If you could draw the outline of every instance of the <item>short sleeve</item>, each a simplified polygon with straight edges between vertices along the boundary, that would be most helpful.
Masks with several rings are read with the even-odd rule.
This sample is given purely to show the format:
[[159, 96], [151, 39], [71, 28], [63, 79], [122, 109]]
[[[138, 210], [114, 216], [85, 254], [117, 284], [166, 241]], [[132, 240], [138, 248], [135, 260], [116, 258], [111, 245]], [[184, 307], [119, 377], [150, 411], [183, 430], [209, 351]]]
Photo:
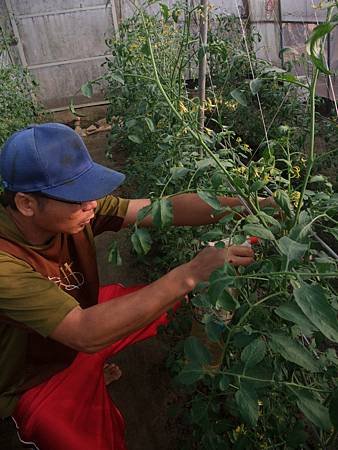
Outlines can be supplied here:
[[99, 200], [95, 213], [95, 217], [92, 223], [92, 228], [94, 236], [99, 234], [105, 231], [118, 231], [121, 229], [129, 204], [129, 200], [113, 196], [114, 195], [109, 195]]
[[32, 269], [29, 264], [4, 252], [0, 252], [0, 314], [1, 314], [28, 327], [45, 337], [49, 336], [56, 327], [72, 309], [78, 306], [78, 302], [71, 296], [58, 287], [55, 283], [45, 278], [40, 274]]

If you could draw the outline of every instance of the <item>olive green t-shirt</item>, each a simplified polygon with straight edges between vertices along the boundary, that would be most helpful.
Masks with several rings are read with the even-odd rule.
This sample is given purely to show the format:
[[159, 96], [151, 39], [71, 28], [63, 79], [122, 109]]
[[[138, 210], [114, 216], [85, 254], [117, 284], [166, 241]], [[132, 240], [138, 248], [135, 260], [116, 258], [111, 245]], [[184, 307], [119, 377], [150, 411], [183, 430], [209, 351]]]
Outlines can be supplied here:
[[0, 418], [11, 415], [22, 392], [48, 378], [71, 363], [77, 353], [73, 350], [49, 338], [47, 338], [69, 312], [79, 304], [84, 308], [96, 304], [99, 286], [94, 241], [94, 237], [104, 231], [117, 231], [121, 228], [128, 205], [128, 200], [110, 195], [98, 201], [95, 217], [85, 229], [75, 235], [57, 234], [47, 245], [33, 246], [26, 242], [24, 238], [2, 205], [0, 205]]

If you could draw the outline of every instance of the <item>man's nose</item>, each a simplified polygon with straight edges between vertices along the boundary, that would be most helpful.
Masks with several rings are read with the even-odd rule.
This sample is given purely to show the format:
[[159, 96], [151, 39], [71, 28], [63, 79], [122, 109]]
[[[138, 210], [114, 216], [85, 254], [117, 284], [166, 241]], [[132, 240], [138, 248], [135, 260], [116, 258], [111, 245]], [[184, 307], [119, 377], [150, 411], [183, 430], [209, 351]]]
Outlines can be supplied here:
[[84, 211], [88, 211], [97, 207], [97, 201], [95, 200], [91, 200], [93, 201], [87, 201], [82, 203], [82, 210]]

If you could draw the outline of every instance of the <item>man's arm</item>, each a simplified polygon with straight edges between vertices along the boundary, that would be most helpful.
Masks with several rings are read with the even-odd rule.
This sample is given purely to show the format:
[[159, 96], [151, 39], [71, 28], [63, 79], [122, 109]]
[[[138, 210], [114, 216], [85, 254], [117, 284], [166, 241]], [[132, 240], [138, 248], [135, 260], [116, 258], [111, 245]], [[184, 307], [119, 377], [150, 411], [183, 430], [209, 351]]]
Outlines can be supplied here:
[[[173, 208], [173, 224], [177, 226], [197, 226], [215, 223], [227, 213], [225, 213], [215, 216], [213, 214], [213, 209], [196, 194], [194, 193], [188, 193], [171, 197], [171, 200]], [[126, 215], [123, 224], [124, 227], [135, 223], [139, 210], [150, 204], [150, 199], [138, 199], [136, 200], [130, 200]], [[218, 197], [220, 204], [225, 207], [227, 206], [232, 208], [242, 205], [238, 197]], [[152, 218], [149, 214], [141, 223], [142, 226], [147, 227], [152, 225]], [[261, 207], [268, 205], [273, 206], [273, 202], [271, 197], [260, 200]]]
[[250, 264], [253, 260], [253, 252], [251, 248], [239, 246], [233, 246], [226, 249], [219, 249], [212, 247], [202, 250], [193, 260], [174, 269], [159, 279], [140, 290], [116, 299], [84, 309], [78, 307], [69, 312], [66, 316], [51, 334], [50, 337], [79, 351], [93, 353], [102, 349], [114, 342], [147, 325], [175, 304], [177, 300], [183, 298], [185, 294], [193, 290], [199, 282], [207, 280], [212, 272], [223, 265], [226, 260], [236, 266]]

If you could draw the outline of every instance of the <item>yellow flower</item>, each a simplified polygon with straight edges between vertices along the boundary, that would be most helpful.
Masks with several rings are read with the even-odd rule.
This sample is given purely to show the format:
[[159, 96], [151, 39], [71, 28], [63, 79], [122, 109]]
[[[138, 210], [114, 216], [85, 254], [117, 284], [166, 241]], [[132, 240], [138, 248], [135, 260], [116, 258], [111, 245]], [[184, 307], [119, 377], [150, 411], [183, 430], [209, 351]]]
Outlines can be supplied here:
[[237, 143], [241, 143], [242, 141], [242, 140], [239, 136], [236, 140]]
[[205, 128], [205, 132], [210, 136], [213, 134], [213, 130], [206, 127]]
[[291, 201], [293, 202], [296, 207], [298, 207], [298, 206], [300, 199], [301, 193], [298, 191], [294, 191], [290, 196]]
[[271, 179], [270, 175], [266, 174], [264, 174], [263, 181], [263, 182], [267, 182], [271, 180]]
[[182, 101], [180, 99], [179, 104], [179, 111], [183, 114], [188, 112], [188, 110]]
[[300, 167], [298, 166], [293, 166], [291, 171], [293, 175], [293, 177], [298, 178], [300, 178]]
[[230, 101], [225, 101], [224, 104], [227, 108], [227, 109], [231, 111], [235, 111], [238, 107], [238, 102], [237, 102], [234, 100], [228, 100]]
[[254, 177], [255, 177], [259, 178], [261, 173], [262, 173], [263, 169], [259, 167], [254, 167], [253, 169], [253, 173]]
[[233, 171], [234, 172], [239, 174], [243, 174], [247, 171], [247, 167], [243, 166], [239, 166], [241, 167], [234, 168]]
[[213, 104], [211, 99], [209, 98], [208, 97], [205, 101], [203, 106], [204, 106], [205, 111], [212, 111], [212, 109], [216, 107], [216, 104]]
[[239, 427], [238, 425], [234, 431], [236, 434], [240, 434], [242, 433], [247, 434], [245, 433], [244, 424], [241, 424]]

